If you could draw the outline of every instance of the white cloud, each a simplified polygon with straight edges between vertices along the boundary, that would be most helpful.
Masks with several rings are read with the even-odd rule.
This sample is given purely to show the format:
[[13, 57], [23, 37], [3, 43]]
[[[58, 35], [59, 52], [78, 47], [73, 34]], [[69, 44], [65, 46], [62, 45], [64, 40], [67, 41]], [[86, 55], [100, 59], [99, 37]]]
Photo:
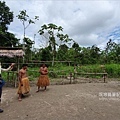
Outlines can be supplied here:
[[[60, 24], [64, 29], [64, 33], [66, 33], [77, 42], [81, 45], [86, 46], [90, 46], [95, 44], [99, 46], [103, 46], [107, 42], [109, 38], [105, 37], [109, 34], [113, 31], [114, 31], [115, 27], [120, 26], [120, 15], [119, 17], [120, 11], [120, 1], [104, 0], [85, 1], [81, 0], [65, 0], [67, 1], [59, 0], [60, 1], [50, 0], [28, 0], [24, 1], [24, 0], [19, 1], [15, 0], [5, 0], [7, 5], [11, 8], [9, 9], [14, 12], [14, 16], [18, 15], [20, 10], [27, 10], [27, 14], [32, 18], [37, 15], [38, 15], [40, 20], [35, 23], [37, 24], [30, 25], [26, 31], [27, 36], [31, 37], [29, 38], [34, 38], [34, 33], [35, 35], [40, 28], [42, 24], [53, 23], [59, 26]], [[23, 27], [20, 21], [15, 17], [14, 22], [10, 24], [9, 30], [14, 32], [20, 38], [22, 38], [23, 34]], [[45, 43], [40, 41], [42, 41], [42, 37], [40, 37], [37, 33], [36, 38], [36, 46], [39, 47], [41, 42], [42, 44]], [[117, 38], [117, 36], [112, 35], [112, 37]]]

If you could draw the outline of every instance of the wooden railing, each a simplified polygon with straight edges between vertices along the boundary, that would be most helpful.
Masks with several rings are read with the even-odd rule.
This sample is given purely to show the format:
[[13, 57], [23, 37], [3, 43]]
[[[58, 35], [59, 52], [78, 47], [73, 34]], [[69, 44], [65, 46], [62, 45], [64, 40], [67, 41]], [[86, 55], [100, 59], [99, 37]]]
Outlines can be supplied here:
[[74, 75], [74, 79], [75, 79], [77, 75], [103, 75], [104, 84], [106, 81], [107, 73], [105, 72], [101, 73], [103, 72], [99, 73], [89, 73], [85, 72], [87, 73], [75, 72]]

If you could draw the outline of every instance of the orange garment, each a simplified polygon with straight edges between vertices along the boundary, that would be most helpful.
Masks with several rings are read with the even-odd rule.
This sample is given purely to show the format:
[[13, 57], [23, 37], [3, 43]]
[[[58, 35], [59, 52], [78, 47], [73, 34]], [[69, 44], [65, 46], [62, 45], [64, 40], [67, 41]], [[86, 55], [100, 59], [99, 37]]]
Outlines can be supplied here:
[[23, 78], [21, 81], [23, 86], [22, 87], [20, 83], [19, 82], [18, 91], [17, 93], [20, 94], [26, 94], [30, 92], [30, 87], [29, 80], [26, 76], [26, 78]]
[[49, 86], [49, 84], [50, 84], [48, 75], [40, 75], [39, 79], [38, 80], [37, 85], [38, 87], [42, 87]]

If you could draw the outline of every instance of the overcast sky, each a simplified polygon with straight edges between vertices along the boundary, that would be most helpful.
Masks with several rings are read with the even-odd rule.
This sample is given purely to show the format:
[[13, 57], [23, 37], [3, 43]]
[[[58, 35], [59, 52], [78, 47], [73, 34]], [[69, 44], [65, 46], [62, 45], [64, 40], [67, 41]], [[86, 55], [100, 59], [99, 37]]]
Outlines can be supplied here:
[[53, 23], [64, 28], [63, 31], [64, 34], [67, 34], [75, 41], [81, 46], [89, 46], [96, 45], [101, 48], [105, 48], [104, 47], [110, 38], [111, 39], [118, 43], [120, 43], [120, 1], [118, 0], [3, 0], [7, 3], [6, 4], [14, 14], [14, 19], [13, 23], [11, 23], [9, 27], [9, 31], [15, 34], [17, 38], [23, 39], [23, 28], [22, 23], [18, 20], [16, 16], [18, 15], [20, 10], [26, 10], [30, 18], [32, 18], [35, 16], [39, 16], [39, 21], [36, 22], [36, 24], [33, 24], [28, 27], [26, 31], [26, 35], [33, 40], [34, 36], [34, 34], [36, 34], [35, 41], [35, 47], [38, 47], [42, 45], [46, 45], [41, 36], [37, 34], [38, 30], [40, 29], [43, 24]]

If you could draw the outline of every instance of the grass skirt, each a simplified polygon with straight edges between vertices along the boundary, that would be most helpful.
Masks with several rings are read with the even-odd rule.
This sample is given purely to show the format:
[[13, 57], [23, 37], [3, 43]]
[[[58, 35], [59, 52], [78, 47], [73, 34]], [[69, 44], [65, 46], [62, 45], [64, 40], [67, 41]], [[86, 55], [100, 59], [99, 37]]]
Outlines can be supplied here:
[[19, 82], [18, 91], [17, 93], [20, 94], [26, 94], [30, 92], [30, 87], [29, 80], [26, 76], [26, 78], [23, 78], [21, 82], [22, 82], [23, 86], [22, 87], [20, 83]]
[[49, 84], [50, 84], [48, 75], [40, 75], [39, 79], [38, 80], [37, 85], [38, 87], [42, 87], [49, 86]]

